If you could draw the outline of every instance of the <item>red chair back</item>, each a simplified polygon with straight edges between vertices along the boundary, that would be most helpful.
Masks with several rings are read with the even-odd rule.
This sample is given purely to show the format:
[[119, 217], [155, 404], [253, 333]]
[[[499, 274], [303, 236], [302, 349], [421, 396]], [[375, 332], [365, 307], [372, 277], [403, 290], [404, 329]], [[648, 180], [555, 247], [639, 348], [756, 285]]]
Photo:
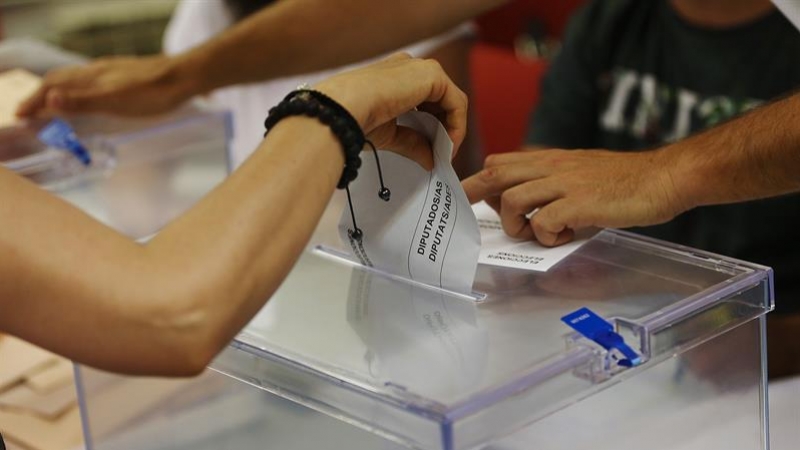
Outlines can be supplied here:
[[495, 153], [518, 150], [523, 142], [528, 123], [528, 118], [539, 99], [539, 84], [548, 64], [543, 60], [528, 62], [520, 61], [512, 51], [502, 48], [484, 44], [477, 44], [471, 54], [470, 59], [472, 82], [472, 96], [471, 105], [475, 108], [484, 155]]
[[514, 42], [519, 35], [525, 32], [532, 21], [540, 21], [548, 37], [561, 38], [571, 13], [586, 0], [514, 0], [505, 6], [485, 14], [477, 20], [478, 24], [480, 43], [475, 46], [470, 56], [470, 68], [472, 80], [472, 107], [475, 108], [484, 155], [517, 150], [523, 144], [529, 118], [539, 99], [539, 85], [547, 67], [547, 60], [523, 61], [514, 54]]

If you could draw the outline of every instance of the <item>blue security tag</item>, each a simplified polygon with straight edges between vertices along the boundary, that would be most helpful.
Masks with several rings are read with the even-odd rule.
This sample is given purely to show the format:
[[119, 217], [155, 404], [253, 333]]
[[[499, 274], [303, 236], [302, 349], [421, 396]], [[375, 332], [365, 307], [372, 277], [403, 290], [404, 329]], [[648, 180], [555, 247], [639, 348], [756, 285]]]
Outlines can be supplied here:
[[38, 137], [45, 145], [70, 152], [72, 154], [85, 165], [90, 165], [91, 161], [91, 157], [88, 151], [79, 140], [75, 132], [69, 124], [63, 120], [59, 119], [54, 119], [49, 123], [39, 132]]
[[624, 342], [622, 336], [615, 332], [613, 325], [589, 309], [584, 307], [561, 318], [563, 322], [585, 337], [595, 342], [608, 351], [618, 350], [625, 358], [618, 361], [618, 364], [624, 367], [631, 367], [641, 364], [642, 360], [640, 355]]

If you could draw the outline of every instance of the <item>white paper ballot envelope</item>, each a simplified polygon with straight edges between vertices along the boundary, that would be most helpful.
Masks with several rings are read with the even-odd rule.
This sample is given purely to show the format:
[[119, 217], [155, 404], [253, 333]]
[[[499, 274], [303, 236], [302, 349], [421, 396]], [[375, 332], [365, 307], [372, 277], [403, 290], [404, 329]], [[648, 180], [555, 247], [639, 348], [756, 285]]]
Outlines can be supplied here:
[[345, 207], [339, 223], [340, 236], [361, 263], [391, 274], [430, 285], [465, 294], [471, 294], [480, 248], [480, 235], [474, 214], [451, 164], [453, 145], [441, 123], [431, 114], [414, 111], [400, 117], [397, 124], [414, 129], [430, 139], [434, 155], [434, 169], [429, 172], [413, 161], [389, 151], [379, 151], [385, 186], [391, 190], [391, 200], [385, 201], [378, 196], [380, 184], [376, 165], [369, 154], [362, 155], [364, 160], [357, 179], [349, 186], [357, 224], [364, 234], [360, 241], [353, 239], [347, 231], [354, 229], [349, 209]]
[[579, 248], [595, 234], [597, 230], [580, 232], [573, 242], [554, 248], [544, 247], [533, 241], [512, 240], [503, 232], [498, 215], [484, 202], [471, 206], [451, 165], [452, 144], [444, 128], [436, 118], [424, 112], [412, 112], [398, 118], [398, 124], [415, 129], [430, 139], [434, 155], [434, 169], [429, 172], [411, 160], [390, 151], [379, 151], [385, 184], [391, 191], [391, 200], [385, 201], [378, 196], [380, 185], [377, 167], [366, 153], [358, 178], [349, 186], [357, 224], [363, 235], [361, 240], [354, 239], [349, 232], [355, 230], [349, 208], [345, 207], [339, 222], [339, 235], [354, 258], [362, 264], [393, 275], [464, 294], [471, 294], [477, 263], [525, 270], [546, 271]]
[[16, 69], [0, 73], [0, 109], [0, 128], [8, 127], [15, 124], [18, 120], [14, 114], [19, 104], [35, 92], [41, 84], [41, 78], [29, 72], [20, 69]]
[[781, 11], [787, 18], [791, 22], [800, 30], [800, 2], [797, 0], [773, 0], [773, 2]]
[[483, 201], [472, 207], [477, 218], [482, 240], [482, 246], [479, 257], [479, 263], [497, 266], [536, 271], [546, 271], [578, 249], [597, 233], [597, 229], [580, 231], [576, 235], [574, 240], [566, 244], [556, 247], [545, 247], [532, 240], [517, 240], [509, 237], [503, 231], [499, 215]]

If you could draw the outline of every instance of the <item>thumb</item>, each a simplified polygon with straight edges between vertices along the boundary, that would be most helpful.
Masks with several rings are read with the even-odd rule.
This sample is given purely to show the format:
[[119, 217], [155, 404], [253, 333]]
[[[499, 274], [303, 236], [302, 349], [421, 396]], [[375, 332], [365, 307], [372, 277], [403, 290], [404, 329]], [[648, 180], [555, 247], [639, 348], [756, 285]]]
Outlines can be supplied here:
[[542, 245], [548, 247], [553, 247], [565, 244], [574, 239], [574, 230], [567, 226], [571, 223], [570, 216], [574, 211], [565, 200], [558, 200], [544, 206], [529, 219], [537, 241]]
[[386, 149], [391, 150], [407, 158], [412, 160], [421, 166], [427, 171], [431, 171], [434, 166], [433, 154], [431, 146], [428, 140], [423, 136], [413, 129], [401, 126], [395, 126], [392, 124], [393, 133], [390, 142], [384, 145]]

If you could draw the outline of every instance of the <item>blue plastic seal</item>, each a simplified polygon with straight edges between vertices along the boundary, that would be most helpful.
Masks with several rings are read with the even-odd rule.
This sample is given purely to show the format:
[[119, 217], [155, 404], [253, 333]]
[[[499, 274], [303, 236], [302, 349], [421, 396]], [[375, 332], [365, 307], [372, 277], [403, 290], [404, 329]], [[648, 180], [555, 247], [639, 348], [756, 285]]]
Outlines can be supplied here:
[[85, 165], [91, 165], [91, 157], [89, 152], [79, 140], [75, 132], [69, 124], [61, 119], [55, 119], [50, 122], [39, 132], [38, 137], [45, 145], [70, 152], [72, 154]]
[[618, 360], [618, 364], [624, 367], [632, 367], [641, 364], [642, 358], [638, 353], [625, 343], [623, 337], [614, 331], [614, 326], [600, 316], [589, 309], [584, 307], [561, 318], [563, 322], [585, 337], [595, 342], [608, 351], [617, 350], [626, 358]]

